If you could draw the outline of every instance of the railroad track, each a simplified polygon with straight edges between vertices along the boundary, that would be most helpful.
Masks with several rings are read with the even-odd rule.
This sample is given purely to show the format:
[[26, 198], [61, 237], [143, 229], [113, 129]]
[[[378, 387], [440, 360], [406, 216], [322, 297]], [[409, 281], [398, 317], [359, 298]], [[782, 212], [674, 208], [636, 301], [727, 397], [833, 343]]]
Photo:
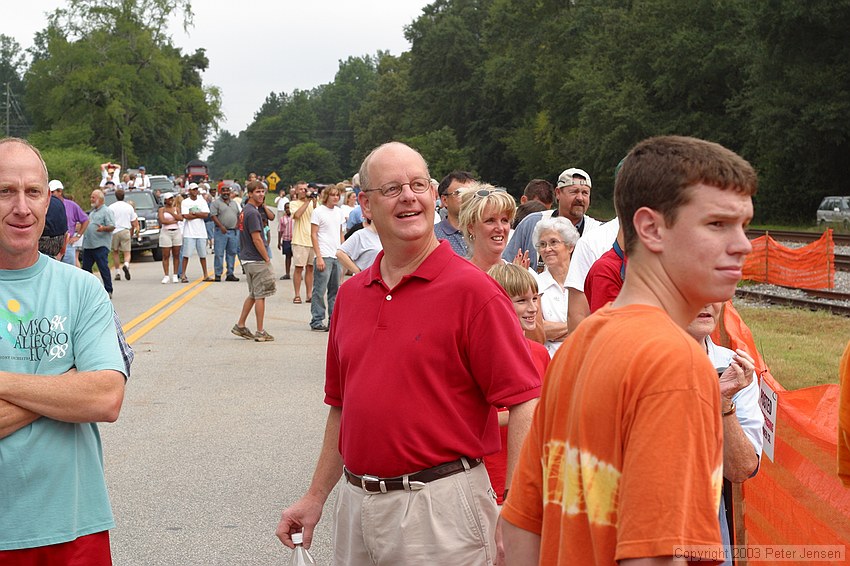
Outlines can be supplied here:
[[[774, 305], [789, 306], [808, 309], [813, 311], [820, 310], [839, 315], [850, 317], [850, 306], [839, 305], [816, 299], [850, 300], [850, 294], [825, 291], [798, 289], [813, 298], [800, 298], [781, 296], [766, 292], [739, 289], [735, 291], [737, 297], [764, 302]], [[791, 287], [785, 287], [789, 289], [796, 289]]]

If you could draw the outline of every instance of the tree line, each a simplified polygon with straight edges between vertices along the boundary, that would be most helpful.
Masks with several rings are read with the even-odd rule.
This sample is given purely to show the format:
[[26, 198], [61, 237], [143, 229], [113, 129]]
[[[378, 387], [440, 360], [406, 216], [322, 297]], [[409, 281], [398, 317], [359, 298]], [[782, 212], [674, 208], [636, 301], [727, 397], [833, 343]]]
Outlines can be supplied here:
[[214, 172], [242, 176], [247, 170], [278, 171], [286, 181], [301, 178], [328, 181], [351, 176], [368, 150], [389, 139], [407, 140], [425, 155], [436, 178], [456, 168], [466, 169], [517, 194], [530, 178], [553, 179], [569, 165], [584, 168], [593, 176], [595, 198], [611, 198], [615, 165], [638, 140], [661, 134], [690, 135], [716, 141], [742, 154], [760, 171], [760, 191], [755, 203], [758, 221], [812, 222], [816, 206], [825, 194], [849, 194], [850, 142], [850, 0], [469, 0], [435, 0], [404, 30], [411, 48], [397, 57], [385, 52], [342, 60], [333, 82], [308, 90], [269, 94], [250, 125], [237, 135], [224, 131], [216, 138], [210, 162]]
[[308, 90], [269, 93], [245, 131], [216, 131], [221, 115], [219, 89], [202, 83], [201, 73], [209, 66], [204, 50], [183, 54], [163, 32], [168, 17], [178, 12], [191, 25], [189, 0], [68, 0], [66, 8], [55, 11], [37, 37], [28, 64], [14, 40], [0, 34], [0, 87], [8, 83], [14, 99], [29, 120], [29, 138], [68, 166], [105, 157], [129, 165], [146, 164], [149, 171], [176, 171], [200, 153], [215, 132], [209, 161], [212, 176], [244, 178], [250, 170], [266, 174], [275, 169], [287, 184], [299, 179], [329, 182], [350, 177], [370, 148], [392, 139], [404, 140], [424, 153], [435, 178], [460, 167], [518, 194], [530, 178], [554, 179], [565, 168], [576, 165], [592, 173], [596, 200], [611, 198], [614, 167], [637, 141], [656, 134], [692, 135], [722, 143], [751, 161], [761, 176], [756, 205], [757, 221], [808, 222], [824, 194], [846, 194], [850, 160], [850, 51], [845, 30], [850, 28], [850, 0], [434, 0], [404, 29], [411, 48], [398, 56], [382, 51], [341, 60], [333, 81]]
[[203, 85], [201, 74], [210, 64], [203, 49], [188, 54], [174, 47], [165, 32], [169, 16], [181, 14], [187, 26], [191, 24], [192, 13], [189, 0], [68, 0], [66, 6], [49, 14], [46, 27], [37, 33], [28, 59], [14, 39], [0, 34], [0, 87], [8, 83], [12, 96], [23, 111], [26, 123], [9, 124], [10, 135], [24, 135], [43, 152], [52, 174], [63, 179], [66, 186], [88, 188], [93, 173], [104, 160], [119, 162], [126, 168], [144, 164], [149, 172], [178, 172], [203, 149], [221, 117], [219, 89]]

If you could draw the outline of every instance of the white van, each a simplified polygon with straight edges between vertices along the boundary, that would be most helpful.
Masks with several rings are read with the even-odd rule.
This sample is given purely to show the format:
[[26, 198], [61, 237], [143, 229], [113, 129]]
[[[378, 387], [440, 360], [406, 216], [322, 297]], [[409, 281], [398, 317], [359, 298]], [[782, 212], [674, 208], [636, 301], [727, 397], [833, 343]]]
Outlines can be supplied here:
[[827, 196], [822, 201], [817, 211], [817, 223], [821, 226], [827, 223], [841, 224], [844, 229], [850, 228], [850, 196]]

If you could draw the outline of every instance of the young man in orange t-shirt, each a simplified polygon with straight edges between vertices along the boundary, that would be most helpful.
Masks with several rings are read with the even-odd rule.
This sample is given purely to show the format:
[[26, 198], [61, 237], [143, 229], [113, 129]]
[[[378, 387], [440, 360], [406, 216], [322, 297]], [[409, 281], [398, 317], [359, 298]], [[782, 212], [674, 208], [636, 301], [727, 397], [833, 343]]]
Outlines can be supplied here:
[[538, 409], [515, 472], [501, 520], [507, 564], [667, 564], [683, 558], [706, 558], [706, 564], [720, 564], [724, 559], [717, 517], [722, 478], [722, 419], [731, 417], [722, 414], [715, 369], [684, 330], [705, 303], [730, 299], [742, 274], [744, 259], [752, 249], [744, 231], [752, 217], [752, 199], [757, 183], [755, 171], [744, 159], [716, 144], [691, 138], [668, 136], [641, 141], [627, 156], [615, 184], [615, 200], [623, 228], [628, 275], [617, 299], [581, 323], [555, 356], [548, 371]]

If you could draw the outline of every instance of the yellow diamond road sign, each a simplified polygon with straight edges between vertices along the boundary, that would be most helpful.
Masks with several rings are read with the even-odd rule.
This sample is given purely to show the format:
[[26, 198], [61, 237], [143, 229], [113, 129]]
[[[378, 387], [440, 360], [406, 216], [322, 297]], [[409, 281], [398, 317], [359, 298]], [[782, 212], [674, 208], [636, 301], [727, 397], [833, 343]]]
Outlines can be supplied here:
[[280, 177], [274, 171], [265, 177], [269, 185], [269, 190], [273, 193], [276, 189], [276, 184], [280, 181]]

